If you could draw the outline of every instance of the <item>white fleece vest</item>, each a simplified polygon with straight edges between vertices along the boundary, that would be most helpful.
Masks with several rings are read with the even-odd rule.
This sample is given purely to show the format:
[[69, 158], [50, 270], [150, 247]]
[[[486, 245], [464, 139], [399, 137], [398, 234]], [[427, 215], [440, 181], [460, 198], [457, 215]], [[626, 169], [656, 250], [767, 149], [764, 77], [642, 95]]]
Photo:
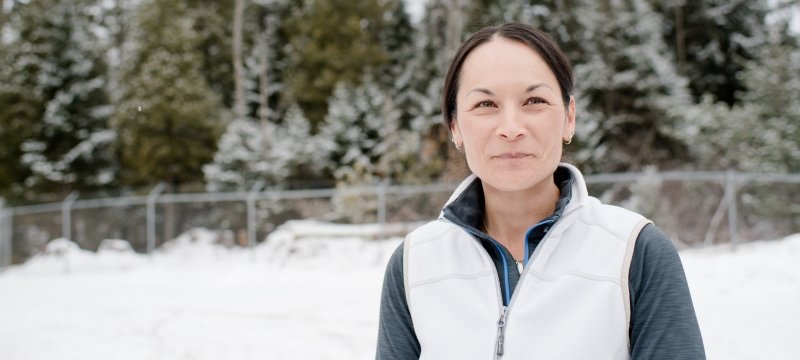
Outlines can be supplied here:
[[[407, 236], [404, 251], [404, 268], [406, 293], [414, 328], [421, 346], [421, 359], [443, 360], [448, 359], [565, 359], [629, 359], [629, 323], [628, 272], [634, 243], [640, 231], [649, 221], [637, 214], [618, 207], [602, 204], [587, 194], [585, 183], [579, 171], [570, 165], [562, 164], [573, 173], [572, 198], [565, 208], [563, 214], [536, 249], [519, 281], [505, 315], [505, 324], [501, 329], [498, 325], [503, 309], [497, 273], [491, 259], [477, 239], [458, 226], [440, 218], [417, 229]], [[451, 202], [474, 179], [474, 175], [463, 182], [452, 198]]]

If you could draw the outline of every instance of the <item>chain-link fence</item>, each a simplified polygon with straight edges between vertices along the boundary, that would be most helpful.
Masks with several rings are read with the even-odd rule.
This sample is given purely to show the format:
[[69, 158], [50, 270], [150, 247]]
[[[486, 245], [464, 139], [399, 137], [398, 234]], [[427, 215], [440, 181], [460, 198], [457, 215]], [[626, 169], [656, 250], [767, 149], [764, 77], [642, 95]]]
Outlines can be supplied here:
[[[61, 202], [8, 208], [0, 207], [0, 267], [22, 262], [42, 250], [48, 241], [60, 237], [70, 239], [86, 250], [96, 250], [104, 239], [125, 239], [138, 252], [151, 252], [167, 240], [191, 229], [201, 227], [218, 231], [220, 243], [230, 246], [254, 246], [278, 226], [291, 219], [313, 219], [338, 223], [409, 224], [391, 227], [381, 236], [399, 236], [410, 227], [438, 216], [441, 207], [457, 184], [437, 184], [414, 186], [384, 184], [366, 187], [282, 191], [262, 190], [257, 186], [246, 192], [177, 194], [162, 193], [163, 186], [156, 186], [148, 195], [95, 199], [80, 199], [77, 194], [71, 194]], [[620, 205], [648, 216], [681, 247], [775, 238], [800, 231], [800, 174], [760, 174], [728, 172], [665, 172], [648, 171], [639, 173], [603, 174], [587, 176], [589, 193], [608, 203]]]

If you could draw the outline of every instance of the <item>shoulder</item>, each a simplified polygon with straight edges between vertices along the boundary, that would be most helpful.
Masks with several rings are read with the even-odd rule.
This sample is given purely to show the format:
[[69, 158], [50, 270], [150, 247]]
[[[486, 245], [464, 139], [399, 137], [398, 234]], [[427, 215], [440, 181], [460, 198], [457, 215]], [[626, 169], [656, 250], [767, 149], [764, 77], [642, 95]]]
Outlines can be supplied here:
[[453, 234], [461, 230], [461, 228], [446, 220], [441, 219], [429, 222], [415, 229], [406, 236], [405, 243], [409, 246], [414, 246], [441, 239], [446, 238], [448, 234]]
[[649, 224], [642, 229], [637, 238], [634, 251], [634, 262], [639, 261], [643, 266], [645, 262], [650, 263], [656, 262], [660, 263], [667, 262], [676, 262], [680, 265], [680, 258], [677, 250], [670, 238], [654, 224]]
[[376, 359], [419, 359], [420, 347], [413, 325], [413, 321], [410, 314], [405, 293], [405, 287], [403, 279], [403, 260], [404, 244], [401, 243], [395, 250], [388, 262], [381, 296], [378, 335], [376, 353]]
[[632, 302], [635, 302], [637, 297], [657, 291], [668, 291], [676, 286], [680, 287], [686, 284], [685, 275], [678, 251], [668, 236], [652, 223], [642, 229], [637, 238], [630, 267], [629, 278]]
[[597, 198], [589, 197], [583, 203], [583, 207], [580, 213], [580, 217], [585, 221], [597, 224], [606, 224], [610, 225], [619, 224], [635, 224], [647, 219], [639, 213], [617, 206], [602, 203]]
[[388, 261], [385, 273], [386, 277], [398, 278], [402, 279], [403, 275], [403, 256], [404, 252], [405, 242], [401, 242], [396, 248], [390, 257]]
[[449, 221], [442, 219], [438, 219], [426, 223], [416, 228], [409, 233], [408, 232], [407, 238], [410, 237], [417, 238], [434, 237], [442, 233], [458, 227]]
[[677, 249], [666, 235], [652, 224], [645, 227], [638, 236], [630, 269], [629, 278], [632, 313], [630, 328], [631, 351], [633, 359], [705, 359], [703, 344], [684, 270]]

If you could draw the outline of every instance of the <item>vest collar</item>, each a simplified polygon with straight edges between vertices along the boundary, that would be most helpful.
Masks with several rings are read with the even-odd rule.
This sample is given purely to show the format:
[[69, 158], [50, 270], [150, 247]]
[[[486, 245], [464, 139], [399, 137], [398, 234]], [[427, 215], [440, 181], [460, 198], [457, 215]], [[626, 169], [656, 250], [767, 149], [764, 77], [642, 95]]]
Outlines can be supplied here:
[[[443, 208], [440, 214], [440, 219], [444, 218], [458, 225], [469, 229], [476, 234], [484, 234], [480, 230], [483, 219], [485, 202], [481, 180], [475, 174], [471, 174], [460, 183]], [[550, 217], [556, 221], [563, 213], [579, 207], [588, 196], [584, 179], [579, 170], [570, 164], [561, 163], [555, 172], [554, 179], [560, 190], [560, 197], [556, 204], [555, 211]]]

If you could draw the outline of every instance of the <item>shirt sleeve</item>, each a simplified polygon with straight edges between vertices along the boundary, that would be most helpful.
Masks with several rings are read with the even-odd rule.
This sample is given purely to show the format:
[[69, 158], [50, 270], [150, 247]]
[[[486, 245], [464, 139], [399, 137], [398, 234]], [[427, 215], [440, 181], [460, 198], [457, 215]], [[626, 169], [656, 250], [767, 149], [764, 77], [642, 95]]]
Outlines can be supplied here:
[[406, 298], [404, 286], [403, 261], [403, 244], [401, 243], [392, 255], [386, 268], [381, 297], [376, 360], [395, 360], [418, 359], [420, 354], [420, 345], [416, 336]]
[[690, 359], [706, 359], [704, 347], [686, 278], [678, 252], [672, 243], [662, 231], [651, 224], [645, 227], [639, 235], [635, 247], [629, 275], [630, 290], [632, 311], [630, 328], [631, 360], [646, 359], [650, 360], [667, 359], [673, 360]]

